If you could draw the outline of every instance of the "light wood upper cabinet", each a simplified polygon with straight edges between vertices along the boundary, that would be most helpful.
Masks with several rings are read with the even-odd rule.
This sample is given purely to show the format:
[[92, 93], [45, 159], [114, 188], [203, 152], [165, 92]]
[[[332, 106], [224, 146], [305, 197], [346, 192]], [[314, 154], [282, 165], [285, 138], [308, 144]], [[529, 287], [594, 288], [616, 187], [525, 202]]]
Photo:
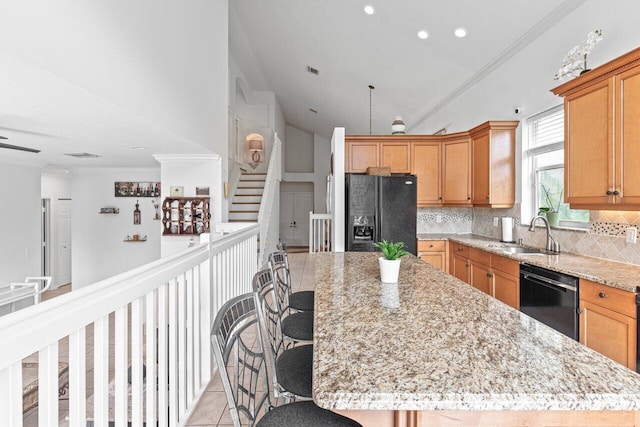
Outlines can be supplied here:
[[583, 279], [580, 279], [580, 342], [634, 371], [636, 366], [636, 315], [635, 294], [606, 286]]
[[492, 121], [479, 126], [469, 131], [472, 139], [473, 177], [473, 195], [472, 202], [474, 206], [500, 207], [501, 208], [512, 207], [515, 201], [515, 130], [519, 121]]
[[417, 175], [417, 206], [438, 206], [442, 204], [441, 187], [441, 143], [438, 141], [430, 142], [416, 142], [412, 143], [411, 168], [411, 173]]
[[379, 146], [380, 152], [380, 159], [379, 166], [386, 166], [390, 167], [391, 173], [411, 173], [411, 144], [408, 142], [388, 142], [382, 141]]
[[640, 123], [637, 119], [640, 111], [640, 49], [636, 49], [552, 90], [557, 95], [564, 96], [565, 116], [565, 199], [572, 207], [591, 209], [640, 210], [640, 182], [637, 178], [637, 172], [640, 165]]
[[565, 198], [571, 205], [586, 204], [599, 204], [608, 203], [612, 197], [606, 193], [614, 187], [613, 136], [613, 119], [612, 112], [613, 90], [613, 81], [609, 79], [582, 90], [565, 98]]
[[442, 147], [443, 180], [442, 189], [442, 201], [444, 205], [471, 205], [471, 143], [468, 137], [449, 140], [444, 141]]
[[346, 141], [346, 159], [345, 172], [352, 173], [362, 173], [366, 172], [368, 167], [373, 166], [379, 166], [378, 159], [378, 153], [379, 149], [377, 141]]

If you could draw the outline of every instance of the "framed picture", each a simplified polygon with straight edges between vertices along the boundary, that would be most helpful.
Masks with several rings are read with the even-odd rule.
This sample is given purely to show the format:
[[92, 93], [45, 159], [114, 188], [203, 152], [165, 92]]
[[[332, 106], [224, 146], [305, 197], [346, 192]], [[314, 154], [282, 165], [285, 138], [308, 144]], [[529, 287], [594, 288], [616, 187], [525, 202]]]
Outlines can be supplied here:
[[115, 197], [159, 197], [161, 192], [161, 182], [115, 182]]
[[209, 191], [209, 187], [202, 187], [196, 186], [195, 190], [196, 194], [196, 196], [209, 196], [210, 192]]
[[184, 187], [182, 186], [171, 186], [170, 189], [170, 197], [183, 197], [184, 195]]

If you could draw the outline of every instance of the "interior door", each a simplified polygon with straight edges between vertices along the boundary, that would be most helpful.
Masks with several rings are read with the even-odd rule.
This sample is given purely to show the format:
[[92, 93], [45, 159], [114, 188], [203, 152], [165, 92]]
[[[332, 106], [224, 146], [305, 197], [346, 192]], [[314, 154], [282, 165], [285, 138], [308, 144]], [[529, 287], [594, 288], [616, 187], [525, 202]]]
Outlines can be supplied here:
[[309, 242], [309, 212], [313, 210], [313, 193], [309, 192], [281, 192], [280, 219], [280, 236], [282, 241], [290, 246], [308, 246]]
[[58, 270], [57, 275], [58, 279], [57, 283], [60, 285], [71, 283], [71, 215], [70, 211], [71, 203], [71, 199], [62, 199], [58, 201], [58, 263], [57, 261]]

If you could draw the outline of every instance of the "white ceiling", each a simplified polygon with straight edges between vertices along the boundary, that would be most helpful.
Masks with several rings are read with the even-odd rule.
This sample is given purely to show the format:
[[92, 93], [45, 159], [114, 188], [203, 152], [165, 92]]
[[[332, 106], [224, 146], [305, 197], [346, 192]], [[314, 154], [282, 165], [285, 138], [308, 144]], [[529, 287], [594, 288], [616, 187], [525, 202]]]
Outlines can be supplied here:
[[[371, 133], [388, 135], [394, 116], [401, 115], [409, 127], [433, 112], [511, 56], [581, 4], [582, 0], [547, 0], [525, 1], [503, 0], [480, 1], [476, 0], [367, 0], [355, 1], [333, 0], [271, 0], [267, 1], [233, 0], [231, 4], [230, 50], [254, 90], [270, 90], [276, 93], [288, 124], [329, 138], [335, 126], [345, 126], [349, 134], [369, 134], [370, 84], [376, 86], [371, 95], [372, 115]], [[468, 34], [465, 38], [454, 37], [454, 29], [464, 27]], [[368, 4], [374, 5], [375, 15], [364, 14], [363, 7]], [[418, 30], [426, 30], [430, 36], [424, 41], [417, 37]], [[307, 66], [319, 69], [319, 76], [307, 73]]]
[[[322, 0], [230, 0], [229, 49], [252, 89], [274, 91], [282, 108], [286, 122], [298, 128], [329, 138], [334, 127], [343, 126], [351, 133], [369, 133], [369, 84], [375, 85], [372, 95], [372, 134], [387, 134], [395, 116], [402, 115], [409, 127], [436, 110], [584, 2], [580, 0], [547, 0], [525, 1], [503, 0], [370, 0], [377, 12], [370, 17], [362, 11], [367, 1]], [[181, 153], [204, 153], [206, 149], [178, 134], [59, 77], [55, 67], [50, 72], [32, 53], [28, 61], [18, 54], [42, 42], [41, 54], [46, 55], [48, 38], [55, 40], [56, 25], [43, 17], [44, 21], [20, 22], [9, 18], [9, 29], [0, 43], [0, 134], [10, 139], [1, 142], [43, 150], [38, 154], [1, 149], [0, 162], [68, 169], [80, 167], [158, 167], [151, 154], [173, 154], [178, 146]], [[115, 32], [110, 14], [97, 6], [92, 6], [104, 33]], [[52, 64], [73, 64], [74, 51], [65, 52], [64, 45], [57, 45]], [[94, 159], [76, 159], [63, 154], [85, 152], [101, 155]], [[24, 22], [39, 28], [48, 23], [48, 30], [40, 34], [28, 27], [16, 36]], [[457, 26], [467, 28], [468, 36], [462, 40], [452, 34]], [[136, 33], [128, 34], [124, 46], [135, 45]], [[430, 33], [428, 40], [420, 40], [416, 35], [422, 28]], [[141, 70], [161, 74], [164, 70], [141, 65]], [[306, 72], [307, 64], [319, 70], [319, 77]], [[111, 82], [113, 90], [119, 82]]]

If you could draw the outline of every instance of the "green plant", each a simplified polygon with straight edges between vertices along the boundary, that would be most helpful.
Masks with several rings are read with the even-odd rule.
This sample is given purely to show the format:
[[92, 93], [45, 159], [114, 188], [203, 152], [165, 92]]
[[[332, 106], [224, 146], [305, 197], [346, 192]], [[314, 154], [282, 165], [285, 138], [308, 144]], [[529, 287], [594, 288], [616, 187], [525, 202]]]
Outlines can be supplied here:
[[403, 249], [404, 245], [404, 242], [397, 242], [395, 243], [384, 240], [383, 241], [374, 243], [374, 247], [375, 246], [381, 250], [384, 256], [388, 260], [395, 260], [401, 257], [409, 254], [410, 253]]
[[557, 204], [556, 202], [555, 207], [552, 201], [552, 193], [542, 184], [542, 189], [544, 193], [544, 197], [545, 201], [549, 206], [545, 208], [546, 207], [540, 207], [539, 210], [541, 211], [555, 213], [559, 212], [560, 205], [562, 201], [563, 191], [564, 190], [560, 190], [559, 196], [557, 198]]

